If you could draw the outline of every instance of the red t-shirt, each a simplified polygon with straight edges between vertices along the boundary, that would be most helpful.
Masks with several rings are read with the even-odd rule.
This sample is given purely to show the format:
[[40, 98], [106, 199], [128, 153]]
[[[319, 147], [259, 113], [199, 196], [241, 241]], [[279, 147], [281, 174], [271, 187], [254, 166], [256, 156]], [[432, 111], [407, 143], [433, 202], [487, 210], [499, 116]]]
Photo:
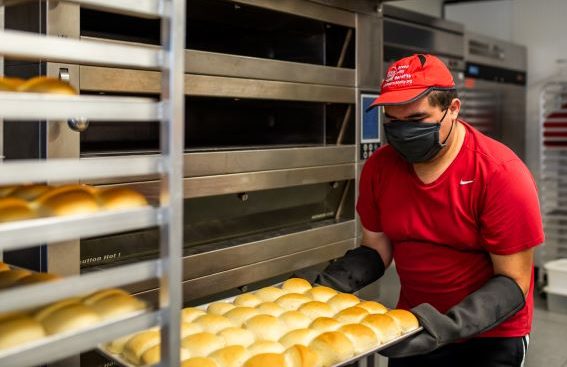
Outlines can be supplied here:
[[[416, 175], [412, 165], [407, 162], [390, 146], [383, 146], [367, 160], [361, 174], [357, 209], [363, 226], [370, 231], [385, 233], [393, 245], [393, 254], [401, 284], [401, 289], [398, 307], [408, 309], [423, 303], [429, 303], [443, 313], [482, 286], [494, 275], [489, 253], [500, 255], [512, 254], [542, 244], [544, 237], [536, 185], [528, 169], [512, 151], [502, 144], [482, 134], [461, 120], [466, 129], [464, 143], [456, 158], [441, 176], [431, 184], [424, 184]], [[533, 310], [533, 270], [532, 280], [526, 306], [512, 317], [481, 336], [486, 337], [507, 337], [524, 336], [530, 332]]]

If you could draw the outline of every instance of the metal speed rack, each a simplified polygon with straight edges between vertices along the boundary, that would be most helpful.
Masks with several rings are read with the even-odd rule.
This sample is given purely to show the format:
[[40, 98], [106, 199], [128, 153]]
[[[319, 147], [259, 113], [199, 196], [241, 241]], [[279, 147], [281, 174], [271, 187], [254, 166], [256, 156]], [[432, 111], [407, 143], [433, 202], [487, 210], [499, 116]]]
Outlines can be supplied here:
[[[160, 228], [160, 257], [156, 259], [85, 274], [69, 276], [59, 281], [13, 288], [0, 293], [0, 313], [39, 306], [68, 297], [155, 278], [160, 279], [159, 309], [140, 313], [112, 322], [107, 322], [72, 333], [62, 334], [0, 353], [0, 366], [29, 366], [49, 363], [94, 349], [101, 343], [158, 325], [162, 331], [162, 365], [179, 366], [179, 321], [182, 296], [181, 289], [184, 109], [184, 86], [185, 0], [68, 0], [82, 7], [147, 18], [161, 19], [162, 47], [149, 49], [142, 47], [66, 38], [0, 29], [0, 58], [4, 56], [16, 59], [52, 61], [97, 66], [120, 66], [161, 72], [161, 99], [102, 96], [71, 96], [25, 93], [0, 93], [0, 118], [16, 121], [42, 120], [50, 124], [73, 118], [84, 118], [94, 121], [160, 121], [160, 154], [151, 156], [103, 157], [86, 160], [59, 158], [34, 161], [6, 161], [0, 164], [0, 185], [28, 182], [65, 182], [103, 178], [148, 175], [159, 175], [161, 179], [160, 205], [120, 211], [102, 212], [91, 215], [45, 218], [0, 224], [0, 252], [77, 239], [156, 226]], [[0, 2], [0, 12], [5, 7], [20, 0]]]

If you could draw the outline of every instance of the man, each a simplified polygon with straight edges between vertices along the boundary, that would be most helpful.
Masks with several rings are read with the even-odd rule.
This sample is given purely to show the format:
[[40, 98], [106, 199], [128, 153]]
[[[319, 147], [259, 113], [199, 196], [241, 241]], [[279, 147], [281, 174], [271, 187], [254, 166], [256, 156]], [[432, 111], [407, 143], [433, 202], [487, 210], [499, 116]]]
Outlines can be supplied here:
[[425, 330], [383, 351], [393, 367], [456, 366], [521, 366], [525, 356], [533, 313], [533, 248], [543, 242], [543, 232], [535, 183], [527, 168], [513, 152], [502, 144], [483, 135], [458, 117], [461, 105], [450, 70], [437, 58], [430, 55], [414, 55], [395, 62], [389, 69], [381, 88], [381, 93], [371, 107], [383, 106], [386, 118], [384, 129], [389, 145], [382, 147], [367, 160], [362, 171], [357, 209], [363, 228], [362, 246], [350, 251], [318, 275], [316, 281], [353, 292], [378, 279], [394, 259], [401, 283], [401, 289], [398, 307], [412, 310]]

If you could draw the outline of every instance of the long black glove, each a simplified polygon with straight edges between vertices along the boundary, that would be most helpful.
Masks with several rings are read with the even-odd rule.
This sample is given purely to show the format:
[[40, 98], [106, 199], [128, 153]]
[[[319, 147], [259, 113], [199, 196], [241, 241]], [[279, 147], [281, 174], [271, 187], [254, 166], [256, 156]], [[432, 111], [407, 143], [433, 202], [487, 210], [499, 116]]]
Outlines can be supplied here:
[[377, 251], [367, 246], [362, 246], [348, 251], [342, 257], [335, 260], [321, 272], [312, 270], [296, 272], [294, 276], [300, 277], [314, 283], [331, 287], [342, 292], [352, 293], [357, 291], [377, 280], [384, 274], [385, 266], [381, 257]]
[[510, 317], [523, 308], [525, 304], [524, 294], [515, 281], [505, 276], [500, 275], [492, 278], [481, 288], [468, 296], [449, 310], [446, 314], [442, 314], [429, 304], [425, 303], [413, 308], [412, 312], [416, 315], [425, 330], [401, 342], [383, 350], [379, 353], [391, 358], [407, 357], [429, 353], [444, 345], [475, 336], [496, 326]]

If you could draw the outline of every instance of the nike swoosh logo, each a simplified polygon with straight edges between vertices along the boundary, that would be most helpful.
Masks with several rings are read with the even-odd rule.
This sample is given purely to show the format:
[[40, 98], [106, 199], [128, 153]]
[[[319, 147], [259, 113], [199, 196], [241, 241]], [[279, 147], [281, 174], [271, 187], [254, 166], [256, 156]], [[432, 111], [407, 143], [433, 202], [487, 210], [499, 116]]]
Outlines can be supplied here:
[[465, 185], [470, 184], [474, 182], [474, 180], [465, 181], [461, 179], [460, 184], [461, 185]]

